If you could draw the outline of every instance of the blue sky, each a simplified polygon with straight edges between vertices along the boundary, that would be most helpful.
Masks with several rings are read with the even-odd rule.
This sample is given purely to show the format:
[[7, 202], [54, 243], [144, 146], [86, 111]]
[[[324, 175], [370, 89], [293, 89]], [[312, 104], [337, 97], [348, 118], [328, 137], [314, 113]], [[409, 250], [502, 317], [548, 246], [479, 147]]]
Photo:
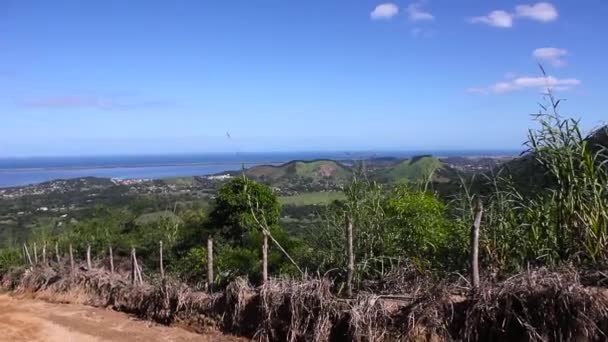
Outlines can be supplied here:
[[50, 1], [0, 0], [0, 156], [180, 153], [242, 151], [496, 149], [519, 148], [532, 124], [528, 115], [536, 111], [543, 83], [536, 63], [541, 60], [559, 97], [566, 98], [564, 113], [581, 118], [587, 130], [602, 123], [605, 117], [608, 72], [606, 67], [608, 2], [600, 0], [536, 2], [532, 1], [431, 0], [421, 1], [300, 1], [258, 0], [226, 1]]

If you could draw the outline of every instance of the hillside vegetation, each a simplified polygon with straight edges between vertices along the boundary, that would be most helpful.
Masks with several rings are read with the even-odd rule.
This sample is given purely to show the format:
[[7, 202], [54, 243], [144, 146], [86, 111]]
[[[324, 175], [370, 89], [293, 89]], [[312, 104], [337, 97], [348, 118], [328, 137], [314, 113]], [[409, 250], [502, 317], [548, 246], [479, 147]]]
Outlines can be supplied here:
[[245, 175], [253, 179], [278, 187], [284, 187], [295, 188], [299, 187], [306, 188], [310, 188], [321, 187], [330, 188], [346, 184], [351, 178], [353, 174], [352, 170], [336, 161], [330, 160], [316, 160], [314, 161], [292, 161], [278, 166], [270, 165], [256, 166], [249, 169], [245, 170]]
[[448, 180], [442, 176], [449, 168], [437, 158], [430, 156], [420, 156], [401, 161], [394, 165], [384, 168], [378, 170], [375, 176], [377, 180], [381, 182], [394, 183], [434, 181]]

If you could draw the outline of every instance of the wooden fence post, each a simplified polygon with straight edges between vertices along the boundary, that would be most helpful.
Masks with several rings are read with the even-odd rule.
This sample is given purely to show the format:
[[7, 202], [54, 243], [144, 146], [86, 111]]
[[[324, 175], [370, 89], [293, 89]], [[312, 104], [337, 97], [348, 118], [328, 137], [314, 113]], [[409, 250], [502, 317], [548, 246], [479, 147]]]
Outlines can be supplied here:
[[136, 276], [136, 272], [135, 267], [136, 267], [135, 262], [135, 250], [133, 247], [131, 250], [131, 276], [130, 274], [131, 280], [131, 284], [134, 285], [135, 283]]
[[209, 291], [213, 291], [214, 281], [214, 272], [213, 268], [214, 263], [213, 250], [213, 238], [212, 236], [208, 236], [207, 241], [207, 286]]
[[75, 268], [73, 252], [73, 248], [71, 242], [69, 245], [69, 250], [70, 262], [71, 272], [74, 272]]
[[45, 266], [47, 262], [46, 253], [47, 242], [45, 240], [43, 244], [42, 255], [42, 261], [44, 265], [45, 263]]
[[160, 267], [161, 279], [164, 279], [165, 277], [164, 273], [163, 256], [163, 244], [162, 240], [160, 241], [159, 242], [159, 255]]
[[57, 264], [60, 264], [60, 258], [58, 242], [56, 242], [55, 245], [55, 252]]
[[262, 284], [266, 284], [268, 280], [268, 235], [266, 231], [264, 231], [263, 234], [262, 258]]
[[471, 234], [470, 238], [471, 248], [470, 262], [471, 274], [471, 281], [473, 288], [478, 288], [480, 283], [479, 268], [479, 233], [480, 227], [483, 211], [483, 206], [480, 198], [477, 197], [474, 210], [474, 221], [471, 228]]
[[353, 239], [353, 226], [352, 219], [348, 216], [346, 216], [345, 228], [346, 230], [346, 244], [348, 264], [347, 265], [347, 295], [352, 298], [353, 292], [353, 282], [355, 270], [354, 254]]
[[89, 272], [92, 268], [91, 259], [91, 248], [90, 244], [91, 243], [87, 244], [86, 256], [87, 266], [87, 270], [89, 270]]
[[134, 256], [136, 273], [138, 281], [140, 285], [143, 285], [142, 270], [142, 269], [137, 260], [136, 254], [134, 248]]
[[111, 244], [109, 244], [109, 251], [110, 265], [110, 269], [112, 275], [114, 272], [114, 266], [113, 253], [113, 249]]
[[37, 250], [37, 246], [36, 242], [33, 243], [34, 255], [34, 260], [35, 264], [38, 264], [38, 257]]

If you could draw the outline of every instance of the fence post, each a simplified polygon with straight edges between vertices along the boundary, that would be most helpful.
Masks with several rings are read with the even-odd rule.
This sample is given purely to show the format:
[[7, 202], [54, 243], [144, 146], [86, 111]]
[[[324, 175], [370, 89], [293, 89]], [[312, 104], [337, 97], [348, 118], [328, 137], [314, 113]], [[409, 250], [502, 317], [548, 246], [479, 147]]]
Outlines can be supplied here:
[[473, 288], [478, 288], [480, 283], [479, 268], [479, 233], [480, 227], [483, 211], [483, 205], [480, 198], [477, 197], [474, 210], [474, 221], [471, 228], [471, 253], [470, 258], [471, 277], [471, 281]]
[[69, 250], [70, 262], [71, 272], [74, 272], [75, 267], [74, 263], [73, 248], [71, 242], [69, 245]]
[[353, 284], [352, 286], [354, 276], [355, 268], [354, 256], [353, 239], [353, 225], [352, 220], [350, 216], [346, 216], [345, 229], [346, 227], [346, 237], [347, 257], [348, 261], [347, 268], [347, 295], [352, 298], [353, 292]]
[[58, 266], [60, 263], [60, 259], [58, 243], [59, 242], [55, 242], [55, 251], [56, 259]]
[[214, 272], [213, 267], [214, 263], [213, 250], [213, 238], [212, 236], [208, 236], [207, 241], [207, 286], [209, 291], [213, 291], [214, 279]]
[[262, 258], [262, 284], [266, 284], [268, 280], [268, 235], [266, 231], [264, 231], [263, 234]]
[[92, 269], [91, 258], [91, 247], [89, 242], [87, 245], [86, 255], [87, 267], [87, 269], [90, 271]]
[[46, 255], [46, 251], [47, 243], [45, 240], [43, 244], [42, 255], [42, 260], [43, 264], [47, 265], [46, 264], [47, 260]]
[[159, 249], [160, 258], [159, 256], [160, 262], [160, 267], [161, 279], [164, 279], [165, 277], [164, 273], [163, 256], [163, 244], [162, 239], [160, 242], [159, 240], [160, 250]]
[[37, 250], [37, 246], [36, 242], [33, 243], [34, 255], [34, 260], [35, 264], [38, 264], [38, 257]]
[[136, 272], [135, 267], [136, 267], [135, 260], [135, 250], [133, 247], [131, 250], [131, 284], [134, 285], [135, 283], [136, 276]]
[[113, 245], [109, 244], [109, 251], [110, 265], [110, 269], [112, 275], [114, 272], [114, 268], [113, 251], [112, 246]]

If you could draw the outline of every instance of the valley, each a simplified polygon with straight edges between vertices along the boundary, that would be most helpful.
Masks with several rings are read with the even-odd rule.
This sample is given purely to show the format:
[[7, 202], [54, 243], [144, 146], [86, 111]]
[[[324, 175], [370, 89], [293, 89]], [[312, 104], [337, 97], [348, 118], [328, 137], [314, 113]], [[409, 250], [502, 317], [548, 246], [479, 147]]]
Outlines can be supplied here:
[[[27, 240], [31, 232], [43, 228], [57, 231], [88, 217], [99, 207], [124, 208], [137, 217], [162, 212], [176, 212], [208, 208], [220, 186], [232, 178], [242, 176], [243, 171], [227, 171], [212, 175], [177, 177], [151, 180], [145, 179], [111, 179], [91, 177], [57, 180], [33, 185], [0, 189], [0, 244], [10, 244]], [[254, 166], [244, 170], [245, 176], [270, 186], [283, 204], [283, 219], [289, 227], [296, 230], [300, 221], [307, 223], [311, 213], [317, 213], [333, 201], [343, 199], [342, 189], [354, 176], [365, 177], [385, 184], [400, 183], [421, 184], [427, 182], [439, 190], [459, 181], [458, 176], [488, 171], [514, 157], [457, 157], [437, 158], [430, 156], [421, 156], [409, 159], [387, 158], [336, 161], [332, 160], [293, 161], [278, 165], [266, 165]]]

